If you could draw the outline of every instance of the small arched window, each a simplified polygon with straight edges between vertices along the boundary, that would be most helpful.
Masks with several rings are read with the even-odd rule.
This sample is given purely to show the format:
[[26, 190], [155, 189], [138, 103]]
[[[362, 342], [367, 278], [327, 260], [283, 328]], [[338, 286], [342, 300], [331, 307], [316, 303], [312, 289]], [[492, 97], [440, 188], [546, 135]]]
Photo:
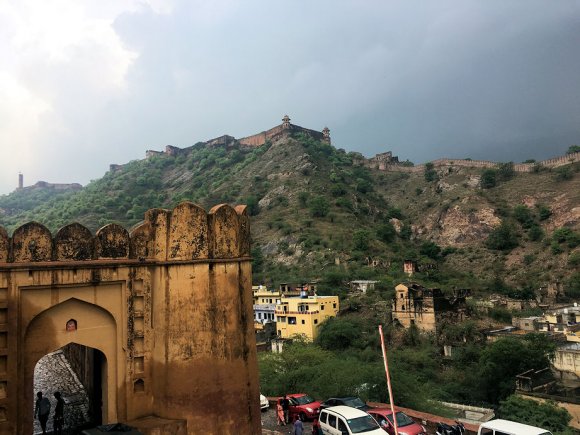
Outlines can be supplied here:
[[66, 322], [66, 331], [68, 332], [72, 332], [77, 330], [77, 322], [75, 319], [71, 319]]

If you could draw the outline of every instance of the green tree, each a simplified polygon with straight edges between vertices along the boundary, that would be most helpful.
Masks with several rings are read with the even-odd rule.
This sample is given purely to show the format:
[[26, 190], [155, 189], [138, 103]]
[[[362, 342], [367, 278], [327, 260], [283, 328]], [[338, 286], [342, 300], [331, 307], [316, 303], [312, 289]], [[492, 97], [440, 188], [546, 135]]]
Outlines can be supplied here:
[[497, 173], [498, 177], [500, 180], [505, 181], [512, 179], [516, 174], [515, 170], [514, 169], [514, 163], [512, 162], [508, 162], [506, 163], [500, 163], [498, 166]]
[[480, 184], [482, 188], [487, 189], [495, 187], [497, 183], [497, 171], [493, 169], [486, 169], [482, 172]]
[[509, 251], [518, 246], [518, 237], [516, 232], [514, 228], [510, 225], [505, 222], [502, 222], [501, 225], [494, 229], [489, 235], [486, 241], [486, 245], [489, 249], [505, 251]]
[[570, 277], [567, 283], [567, 285], [565, 291], [566, 295], [571, 298], [579, 298], [580, 296], [580, 272], [574, 272]]
[[438, 180], [438, 176], [436, 171], [434, 168], [434, 164], [431, 162], [429, 162], [425, 164], [425, 168], [424, 177], [427, 182], [437, 181]]
[[410, 225], [406, 223], [405, 222], [401, 228], [400, 235], [401, 239], [405, 240], [409, 240], [411, 238], [412, 234], [412, 229]]
[[553, 403], [540, 403], [534, 400], [526, 399], [515, 395], [511, 395], [505, 400], [501, 402], [499, 407], [498, 412], [500, 418], [519, 422], [525, 424], [541, 427], [554, 433], [569, 434], [575, 433], [567, 425], [572, 418], [567, 410], [558, 406]]
[[309, 201], [309, 206], [310, 212], [313, 217], [323, 217], [327, 215], [330, 209], [328, 201], [324, 196], [316, 196]]
[[420, 249], [420, 253], [430, 258], [435, 260], [439, 258], [441, 254], [441, 249], [438, 245], [431, 241], [426, 241], [421, 244]]
[[537, 206], [538, 214], [540, 221], [542, 221], [546, 220], [550, 217], [552, 213], [550, 208], [547, 206], [542, 204], [538, 204]]
[[580, 152], [580, 146], [578, 145], [572, 145], [568, 148], [567, 153], [567, 154], [571, 154], [573, 153]]
[[369, 247], [370, 235], [369, 231], [365, 230], [356, 230], [353, 235], [353, 249], [360, 251], [367, 251]]
[[525, 205], [519, 204], [514, 207], [513, 211], [513, 215], [516, 220], [525, 228], [530, 228], [534, 221], [533, 216], [530, 209]]
[[550, 366], [550, 357], [554, 354], [556, 346], [553, 341], [541, 334], [528, 334], [523, 339], [515, 338], [501, 338], [484, 349], [479, 362], [479, 373], [481, 378], [482, 388], [489, 402], [495, 403], [506, 398], [515, 391], [515, 375], [531, 369], [543, 369]]
[[377, 237], [382, 241], [386, 243], [390, 243], [394, 240], [396, 235], [396, 231], [394, 227], [390, 222], [387, 222], [383, 224], [377, 229]]
[[539, 241], [543, 238], [544, 234], [542, 228], [538, 225], [534, 223], [530, 228], [528, 234], [528, 236], [529, 240], [534, 241]]
[[319, 331], [319, 334], [315, 342], [324, 349], [331, 350], [344, 350], [354, 345], [360, 336], [360, 325], [353, 321], [345, 319], [335, 318], [330, 318], [321, 324]]

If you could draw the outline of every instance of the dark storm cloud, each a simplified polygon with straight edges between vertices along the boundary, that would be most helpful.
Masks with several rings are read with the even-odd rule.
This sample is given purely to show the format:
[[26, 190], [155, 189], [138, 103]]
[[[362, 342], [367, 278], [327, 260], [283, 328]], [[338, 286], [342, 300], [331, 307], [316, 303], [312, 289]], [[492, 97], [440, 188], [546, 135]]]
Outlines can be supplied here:
[[92, 84], [69, 75], [60, 82], [62, 98], [53, 101], [54, 111], [65, 120], [66, 129], [47, 130], [40, 138], [43, 146], [67, 150], [75, 147], [88, 163], [75, 168], [73, 179], [62, 180], [62, 170], [52, 176], [60, 181], [82, 181], [100, 176], [111, 162], [120, 163], [143, 156], [146, 148], [162, 149], [165, 144], [185, 146], [226, 133], [241, 137], [272, 127], [287, 112], [296, 124], [317, 129], [329, 125], [335, 146], [369, 155], [388, 150], [417, 162], [443, 157], [467, 157], [497, 160], [537, 159], [562, 154], [569, 145], [580, 142], [580, 55], [580, 1], [507, 1], [351, 1], [283, 2], [261, 1], [227, 2], [176, 1], [170, 13], [158, 13], [146, 7], [119, 14], [112, 25], [124, 48], [136, 55], [125, 75], [125, 86], [117, 92], [89, 88], [80, 102], [77, 95]]

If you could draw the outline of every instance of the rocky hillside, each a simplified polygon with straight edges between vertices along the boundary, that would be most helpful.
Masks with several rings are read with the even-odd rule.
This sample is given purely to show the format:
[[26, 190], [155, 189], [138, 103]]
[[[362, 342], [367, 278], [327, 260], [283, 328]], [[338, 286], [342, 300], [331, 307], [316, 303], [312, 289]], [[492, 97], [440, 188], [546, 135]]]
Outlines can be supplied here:
[[247, 203], [252, 214], [255, 280], [269, 282], [319, 280], [323, 290], [337, 292], [350, 279], [377, 278], [386, 290], [402, 278], [402, 260], [416, 259], [422, 269], [417, 278], [427, 284], [444, 288], [469, 287], [475, 291], [530, 295], [533, 290], [554, 280], [564, 281], [570, 294], [580, 293], [579, 263], [580, 179], [577, 166], [571, 165], [553, 170], [542, 169], [529, 173], [515, 173], [507, 163], [495, 169], [426, 166], [425, 170], [414, 173], [388, 172], [359, 166], [359, 157], [301, 133], [282, 137], [255, 149], [233, 144], [222, 146], [199, 144], [173, 154], [154, 153], [146, 159], [118, 166], [80, 190], [60, 191], [39, 188], [22, 190], [0, 197], [0, 224], [10, 232], [29, 219], [39, 221], [54, 231], [64, 224], [77, 221], [94, 230], [111, 221], [129, 227], [141, 220], [145, 209], [157, 207], [171, 207], [183, 200], [190, 200], [208, 208], [218, 203]]

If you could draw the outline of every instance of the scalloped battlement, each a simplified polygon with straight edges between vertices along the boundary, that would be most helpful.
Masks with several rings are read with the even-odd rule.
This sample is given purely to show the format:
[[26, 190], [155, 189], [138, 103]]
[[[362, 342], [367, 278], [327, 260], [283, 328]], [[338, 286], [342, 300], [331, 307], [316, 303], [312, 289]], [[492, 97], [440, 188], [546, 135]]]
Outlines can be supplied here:
[[181, 202], [173, 210], [153, 209], [147, 211], [143, 222], [129, 231], [117, 224], [109, 224], [99, 229], [94, 236], [86, 227], [78, 223], [72, 223], [62, 228], [53, 236], [47, 228], [38, 222], [29, 222], [16, 229], [10, 238], [4, 228], [0, 227], [0, 263], [20, 263], [58, 261], [119, 260], [135, 259], [140, 260], [181, 261], [211, 259], [230, 259], [250, 256], [250, 231], [248, 214], [244, 205], [239, 205], [234, 208], [226, 204], [215, 205], [208, 213], [202, 208], [190, 202]]

